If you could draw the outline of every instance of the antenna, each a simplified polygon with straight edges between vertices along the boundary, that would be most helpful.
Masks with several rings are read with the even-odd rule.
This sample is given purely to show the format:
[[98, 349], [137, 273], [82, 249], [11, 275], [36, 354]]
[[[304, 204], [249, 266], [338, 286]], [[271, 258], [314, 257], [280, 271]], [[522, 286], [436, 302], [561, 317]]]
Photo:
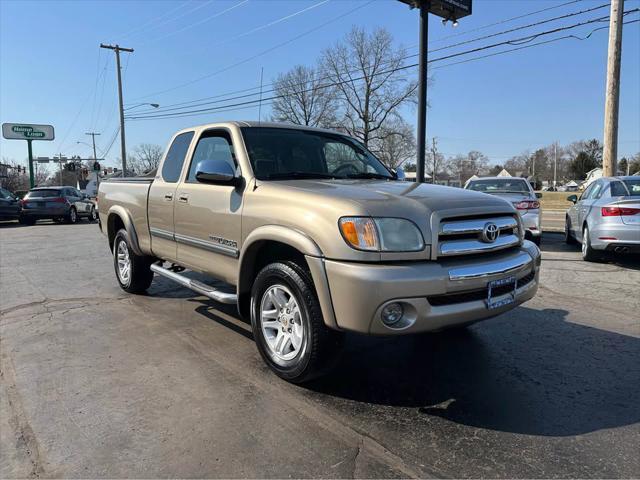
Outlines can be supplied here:
[[258, 121], [259, 125], [261, 121], [261, 106], [263, 90], [263, 77], [264, 69], [265, 68], [261, 67], [260, 82], [260, 87], [259, 106]]

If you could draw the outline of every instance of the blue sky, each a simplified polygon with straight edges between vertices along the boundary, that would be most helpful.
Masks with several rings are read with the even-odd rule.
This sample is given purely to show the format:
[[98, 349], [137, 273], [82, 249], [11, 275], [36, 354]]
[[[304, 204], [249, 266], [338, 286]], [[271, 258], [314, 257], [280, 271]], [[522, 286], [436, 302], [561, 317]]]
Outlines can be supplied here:
[[[97, 131], [99, 151], [107, 148], [118, 125], [114, 52], [98, 49], [101, 42], [135, 48], [134, 54], [123, 54], [125, 104], [153, 102], [165, 105], [256, 87], [263, 67], [265, 83], [297, 64], [313, 64], [324, 48], [343, 36], [353, 25], [386, 27], [409, 54], [417, 52], [418, 13], [394, 0], [325, 0], [38, 1], [0, 0], [0, 121], [54, 124], [57, 139], [52, 142], [34, 142], [34, 156], [60, 154], [90, 156], [90, 148], [76, 141], [91, 142], [84, 132]], [[492, 163], [501, 163], [513, 155], [558, 141], [562, 144], [581, 139], [602, 137], [607, 44], [607, 28], [582, 41], [572, 39], [433, 70], [434, 84], [429, 90], [428, 137], [437, 136], [441, 152], [450, 155], [476, 149], [488, 155]], [[473, 15], [461, 20], [456, 30], [431, 15], [430, 30], [431, 48], [438, 48], [541, 20], [602, 5], [607, 1], [583, 0], [528, 17], [487, 28], [477, 29], [509, 18], [568, 2], [552, 0], [474, 0]], [[621, 85], [619, 156], [640, 152], [640, 23], [625, 25]], [[141, 142], [165, 145], [173, 131], [191, 125], [226, 119], [256, 119], [259, 112], [255, 108], [183, 118], [127, 122], [127, 145], [129, 150]], [[607, 7], [579, 16], [432, 54], [432, 58], [609, 14]], [[0, 140], [1, 156], [22, 161], [26, 159], [26, 142]], [[606, 23], [598, 23], [543, 38], [547, 39], [573, 33], [583, 36]], [[264, 52], [339, 16], [336, 20], [286, 45]], [[107, 156], [107, 164], [114, 165], [120, 149], [117, 138]], [[626, 0], [626, 9], [640, 8], [639, 0]], [[305, 9], [309, 9], [271, 26], [260, 27]], [[180, 88], [173, 88], [207, 75], [211, 76]], [[406, 117], [412, 122], [416, 112], [409, 110]], [[638, 13], [628, 16], [628, 20], [640, 18]]]

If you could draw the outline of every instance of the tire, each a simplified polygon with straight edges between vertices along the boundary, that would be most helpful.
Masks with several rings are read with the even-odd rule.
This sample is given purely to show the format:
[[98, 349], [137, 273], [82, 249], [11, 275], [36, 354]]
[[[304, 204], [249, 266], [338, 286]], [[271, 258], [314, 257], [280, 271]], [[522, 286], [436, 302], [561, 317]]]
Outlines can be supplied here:
[[92, 207], [89, 214], [87, 218], [88, 222], [93, 223], [97, 220], [97, 213], [95, 209], [95, 207]]
[[[113, 255], [116, 278], [121, 288], [127, 292], [136, 294], [145, 292], [151, 284], [154, 275], [150, 268], [153, 260], [151, 257], [141, 256], [135, 254], [130, 247], [130, 243], [128, 235], [125, 229], [121, 229], [117, 233], [114, 240]], [[128, 263], [128, 269], [125, 268]]]
[[23, 225], [27, 225], [31, 226], [35, 224], [36, 223], [36, 219], [28, 217], [19, 217], [19, 223]]
[[271, 263], [260, 271], [255, 280], [251, 294], [251, 320], [254, 337], [259, 351], [264, 361], [275, 374], [291, 383], [303, 383], [326, 373], [338, 361], [343, 334], [329, 329], [325, 326], [315, 289], [309, 273], [293, 261]]
[[571, 234], [571, 221], [570, 219], [567, 215], [565, 219], [564, 239], [566, 244], [573, 245], [577, 242], [576, 241]]
[[585, 225], [583, 232], [581, 250], [583, 260], [591, 262], [600, 260], [600, 256], [591, 246], [588, 226]]
[[67, 223], [72, 224], [74, 224], [78, 222], [78, 215], [76, 210], [75, 207], [71, 207], [68, 214], [67, 213], [66, 219]]

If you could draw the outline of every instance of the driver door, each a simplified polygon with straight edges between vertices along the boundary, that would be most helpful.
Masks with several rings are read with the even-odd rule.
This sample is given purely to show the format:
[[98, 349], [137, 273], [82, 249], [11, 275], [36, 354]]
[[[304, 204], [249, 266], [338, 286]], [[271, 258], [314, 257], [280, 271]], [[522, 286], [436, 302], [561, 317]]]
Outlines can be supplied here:
[[241, 237], [241, 215], [243, 196], [243, 189], [232, 185], [201, 183], [196, 180], [196, 171], [198, 163], [205, 160], [226, 161], [238, 175], [238, 165], [230, 132], [225, 129], [210, 129], [202, 132], [196, 144], [185, 177], [176, 190], [175, 213], [175, 237], [177, 245], [178, 263], [194, 270], [205, 272], [228, 282], [235, 282], [237, 275], [237, 267]]

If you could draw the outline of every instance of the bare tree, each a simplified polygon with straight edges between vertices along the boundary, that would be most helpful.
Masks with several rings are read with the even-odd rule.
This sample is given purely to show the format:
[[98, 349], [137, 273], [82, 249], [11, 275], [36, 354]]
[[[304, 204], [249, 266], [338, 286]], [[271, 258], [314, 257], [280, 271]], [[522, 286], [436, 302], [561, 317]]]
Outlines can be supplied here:
[[449, 170], [451, 174], [457, 177], [461, 185], [473, 175], [480, 175], [488, 170], [488, 158], [480, 152], [476, 151], [471, 151], [466, 156], [462, 155], [457, 155], [448, 161]]
[[381, 127], [375, 138], [370, 142], [369, 147], [385, 165], [391, 168], [399, 168], [405, 161], [415, 158], [416, 146], [415, 135], [411, 126], [401, 118], [397, 118]]
[[163, 150], [160, 146], [153, 144], [148, 144], [144, 143], [139, 145], [133, 150], [133, 154], [128, 161], [129, 164], [127, 170], [131, 169], [137, 174], [143, 174], [151, 171], [157, 169], [163, 154]]
[[390, 120], [400, 116], [399, 110], [401, 106], [415, 101], [417, 81], [408, 79], [404, 70], [399, 70], [404, 64], [406, 52], [402, 47], [395, 49], [392, 36], [386, 29], [380, 28], [368, 33], [363, 29], [354, 27], [344, 40], [324, 51], [322, 58], [323, 72], [336, 87], [338, 99], [341, 104], [342, 126], [349, 134], [360, 139], [368, 147], [370, 142], [384, 136], [383, 126]]
[[438, 173], [440, 172], [443, 167], [445, 160], [444, 155], [438, 152], [437, 144], [437, 140], [434, 136], [432, 139], [432, 144], [427, 155], [426, 161], [431, 167], [431, 174], [432, 178], [431, 182], [436, 183]]
[[336, 120], [335, 114], [337, 106], [334, 87], [330, 86], [331, 82], [325, 80], [315, 68], [298, 65], [288, 72], [280, 75], [274, 83], [274, 87], [276, 99], [272, 102], [272, 120], [316, 127], [330, 127], [335, 126]]
[[[30, 188], [29, 179], [29, 172], [28, 167], [13, 160], [3, 156], [1, 163], [2, 167], [0, 170], [0, 185], [10, 191], [13, 192], [20, 190], [27, 190]], [[36, 186], [45, 184], [46, 180], [49, 175], [47, 167], [37, 167], [34, 161], [34, 167], [36, 170], [34, 176], [34, 182]]]

